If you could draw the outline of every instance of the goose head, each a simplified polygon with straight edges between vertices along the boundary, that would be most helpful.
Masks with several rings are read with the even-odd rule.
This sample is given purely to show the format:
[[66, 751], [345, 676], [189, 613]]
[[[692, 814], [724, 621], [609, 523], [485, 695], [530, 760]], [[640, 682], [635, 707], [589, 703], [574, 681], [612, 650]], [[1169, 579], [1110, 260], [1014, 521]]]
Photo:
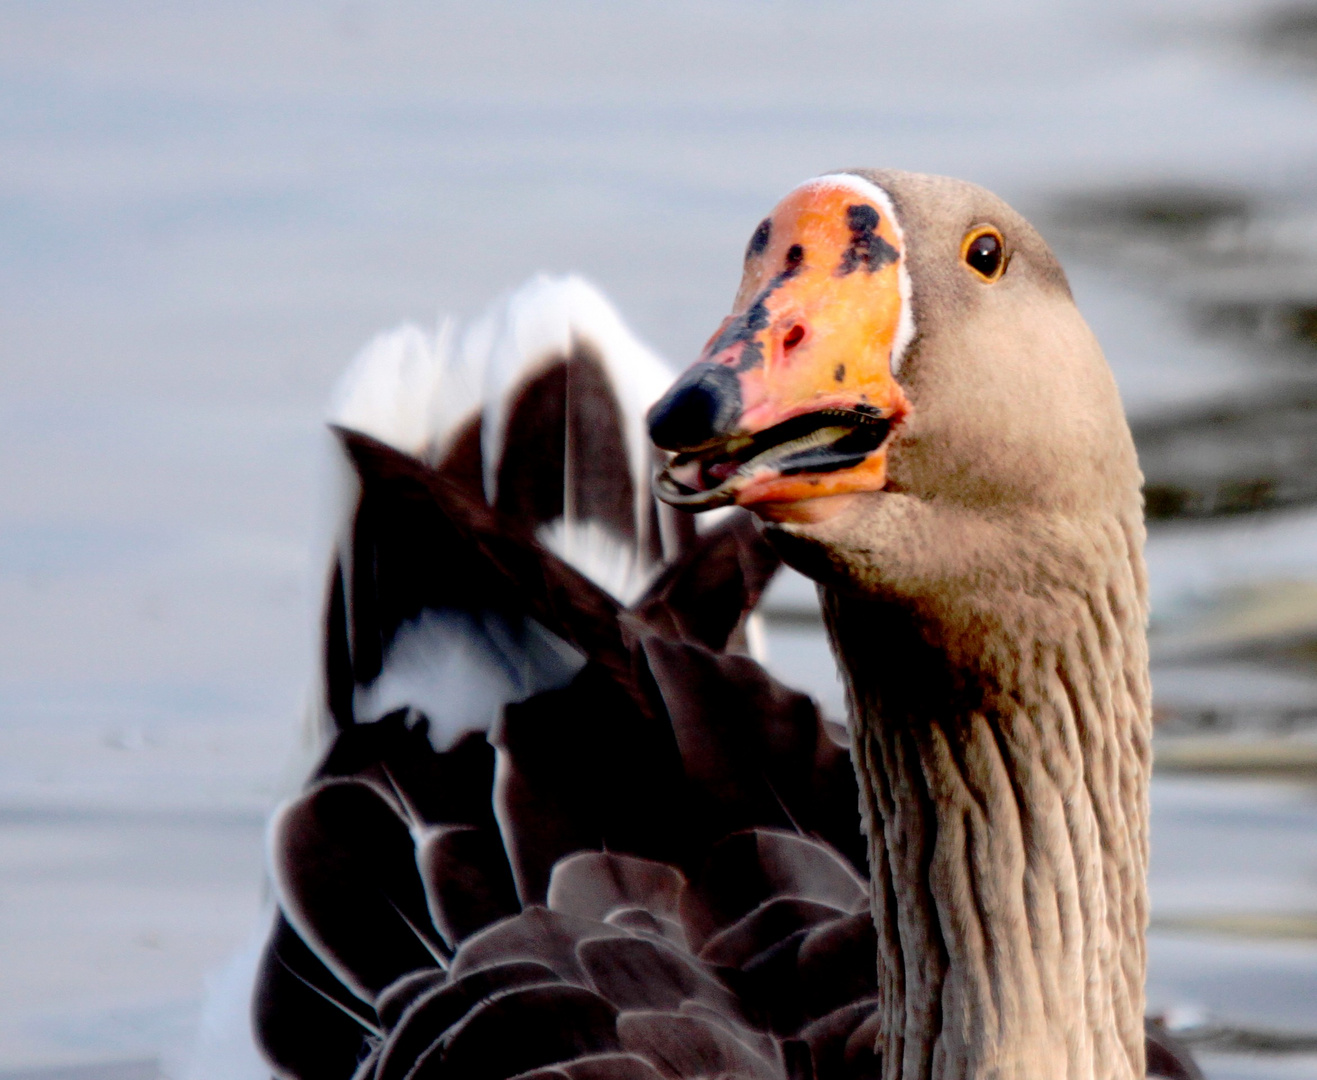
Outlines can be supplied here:
[[1062, 268], [1036, 230], [1000, 199], [975, 185], [946, 178], [887, 171], [856, 171], [817, 177], [791, 191], [755, 230], [747, 247], [744, 276], [731, 311], [696, 361], [649, 412], [651, 438], [673, 457], [657, 478], [657, 491], [667, 502], [696, 511], [729, 504], [745, 506], [773, 524], [787, 559], [826, 584], [850, 584], [866, 590], [929, 588], [933, 576], [995, 574], [1027, 547], [1002, 531], [1047, 521], [1139, 518], [1139, 470], [1113, 378], [1073, 300]]

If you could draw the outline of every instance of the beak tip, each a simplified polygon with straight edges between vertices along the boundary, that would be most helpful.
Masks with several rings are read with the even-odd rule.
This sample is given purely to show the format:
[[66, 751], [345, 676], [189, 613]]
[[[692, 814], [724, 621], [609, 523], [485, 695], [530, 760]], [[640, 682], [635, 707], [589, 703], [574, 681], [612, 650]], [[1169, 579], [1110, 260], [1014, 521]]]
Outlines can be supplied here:
[[719, 436], [731, 433], [741, 413], [740, 380], [732, 369], [722, 365], [707, 363], [692, 367], [649, 411], [647, 418], [650, 437], [656, 446], [669, 451], [683, 451], [703, 446]]

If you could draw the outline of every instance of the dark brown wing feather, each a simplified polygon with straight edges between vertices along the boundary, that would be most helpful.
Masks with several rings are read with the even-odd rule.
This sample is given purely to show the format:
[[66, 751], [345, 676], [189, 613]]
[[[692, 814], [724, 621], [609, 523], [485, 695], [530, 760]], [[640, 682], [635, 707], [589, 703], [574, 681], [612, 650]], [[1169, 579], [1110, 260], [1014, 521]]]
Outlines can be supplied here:
[[455, 947], [485, 926], [517, 913], [519, 906], [511, 871], [500, 836], [496, 831], [465, 825], [427, 826], [415, 839], [415, 857], [424, 886], [433, 923], [450, 947]]
[[725, 649], [747, 613], [752, 612], [779, 566], [778, 557], [762, 539], [750, 516], [741, 513], [725, 527], [691, 540], [680, 556], [666, 566], [632, 610], [666, 638], [697, 643], [714, 650]]
[[1149, 1018], [1145, 1025], [1147, 1040], [1147, 1064], [1149, 1080], [1204, 1080], [1203, 1073], [1192, 1057], [1187, 1046], [1172, 1035], [1160, 1021]]
[[303, 939], [355, 996], [372, 1005], [379, 991], [410, 972], [433, 965], [446, 949], [432, 922], [414, 855], [414, 843], [406, 822], [391, 801], [371, 783], [360, 780], [332, 780], [318, 783], [276, 815], [271, 831], [271, 846], [280, 856], [275, 863], [276, 886], [285, 915]]

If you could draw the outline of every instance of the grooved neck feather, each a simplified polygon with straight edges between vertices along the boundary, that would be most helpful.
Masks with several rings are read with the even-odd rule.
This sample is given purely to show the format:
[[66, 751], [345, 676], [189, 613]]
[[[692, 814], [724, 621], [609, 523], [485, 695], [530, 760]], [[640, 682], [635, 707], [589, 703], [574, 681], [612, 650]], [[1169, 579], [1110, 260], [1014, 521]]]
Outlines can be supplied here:
[[[1093, 528], [1081, 567], [1035, 591], [1005, 590], [934, 610], [823, 591], [829, 629], [847, 678], [853, 716], [852, 739], [869, 842], [874, 916], [878, 931], [882, 1059], [885, 1080], [1039, 1077], [1103, 1080], [1142, 1077], [1150, 718], [1140, 522], [1127, 527]], [[975, 639], [954, 649], [948, 639], [952, 631]]]

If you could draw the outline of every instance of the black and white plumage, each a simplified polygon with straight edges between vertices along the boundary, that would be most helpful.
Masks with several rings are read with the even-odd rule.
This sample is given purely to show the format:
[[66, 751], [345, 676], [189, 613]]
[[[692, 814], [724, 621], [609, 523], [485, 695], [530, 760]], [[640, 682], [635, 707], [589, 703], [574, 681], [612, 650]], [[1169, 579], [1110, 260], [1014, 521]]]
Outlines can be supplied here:
[[[690, 531], [688, 520], [658, 507], [648, 491], [653, 458], [641, 418], [671, 377], [664, 363], [632, 337], [608, 303], [581, 279], [536, 278], [459, 338], [447, 322], [433, 339], [411, 326], [381, 336], [363, 352], [341, 382], [331, 417], [335, 427], [369, 436], [442, 470], [520, 526], [523, 532], [622, 600], [634, 599], [654, 575], [666, 549], [681, 546], [673, 523]], [[504, 704], [567, 684], [584, 661], [580, 654], [533, 621], [463, 600], [455, 605], [418, 603], [404, 580], [392, 593], [404, 607], [360, 641], [352, 637], [351, 677], [329, 657], [330, 707], [336, 725], [377, 718], [405, 705], [426, 712], [436, 748], [447, 746], [466, 730], [487, 730]], [[350, 474], [336, 561], [342, 611], [379, 602], [375, 580], [357, 566], [371, 548], [351, 531], [367, 527], [355, 509], [360, 479]], [[379, 572], [397, 574], [386, 562]]]
[[[305, 790], [278, 813], [271, 829], [272, 870], [280, 907], [258, 978], [253, 1012], [260, 1046], [280, 1077], [534, 1077], [538, 1080], [723, 1076], [840, 1078], [876, 1076], [874, 942], [855, 779], [841, 731], [744, 653], [745, 624], [778, 562], [747, 517], [738, 513], [702, 535], [651, 500], [647, 445], [632, 436], [668, 378], [629, 338], [601, 299], [580, 282], [539, 282], [461, 346], [410, 335], [377, 344], [360, 363], [334, 416], [356, 487], [328, 591], [324, 655], [329, 747]], [[1164, 1076], [1193, 1076], [1167, 1040], [1153, 1039], [1149, 1058]]]

